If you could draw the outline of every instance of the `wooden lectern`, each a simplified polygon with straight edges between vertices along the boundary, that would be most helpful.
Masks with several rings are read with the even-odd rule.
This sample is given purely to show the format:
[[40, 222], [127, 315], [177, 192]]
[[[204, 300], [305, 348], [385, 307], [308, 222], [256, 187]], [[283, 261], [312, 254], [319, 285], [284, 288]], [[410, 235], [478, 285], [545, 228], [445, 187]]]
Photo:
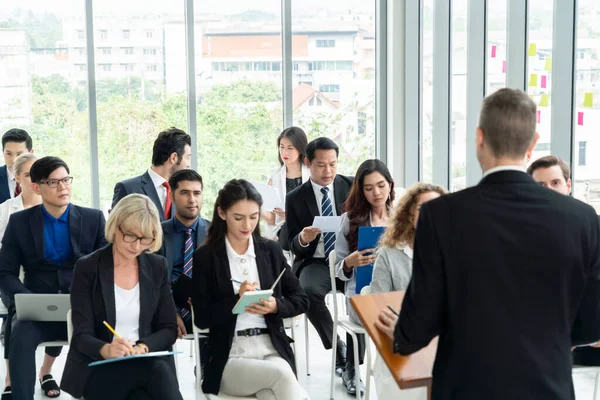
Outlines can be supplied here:
[[409, 356], [403, 356], [393, 352], [392, 341], [377, 329], [374, 324], [382, 310], [386, 309], [388, 304], [399, 312], [405, 291], [399, 291], [350, 297], [350, 301], [368, 334], [375, 344], [378, 351], [401, 389], [406, 389], [420, 387], [427, 387], [428, 398], [431, 398], [432, 369], [437, 348], [437, 337], [425, 348]]

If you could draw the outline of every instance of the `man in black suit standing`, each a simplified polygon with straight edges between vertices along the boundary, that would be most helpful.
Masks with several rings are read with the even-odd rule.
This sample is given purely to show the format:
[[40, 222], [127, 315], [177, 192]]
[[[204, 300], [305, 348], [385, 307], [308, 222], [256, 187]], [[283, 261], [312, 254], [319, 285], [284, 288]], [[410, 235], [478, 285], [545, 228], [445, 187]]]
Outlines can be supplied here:
[[7, 200], [15, 197], [21, 193], [21, 189], [13, 174], [13, 163], [18, 156], [25, 153], [32, 152], [32, 139], [25, 130], [17, 128], [13, 128], [4, 133], [2, 137], [2, 142], [3, 154], [5, 165], [0, 168], [0, 204]]
[[487, 97], [483, 103], [476, 135], [477, 157], [484, 173], [479, 185], [430, 201], [421, 207], [416, 234], [412, 275], [395, 329], [393, 314], [383, 311], [377, 325], [394, 339], [394, 351], [407, 355], [415, 352], [440, 335], [433, 372], [432, 399], [575, 399], [571, 371], [571, 346], [600, 340], [599, 295], [600, 251], [600, 224], [592, 207], [539, 185], [525, 171], [527, 157], [532, 151], [539, 137], [536, 133], [536, 105], [523, 90], [504, 88]]
[[[342, 216], [343, 206], [352, 184], [352, 178], [336, 174], [339, 151], [338, 147], [330, 138], [320, 137], [310, 142], [306, 147], [305, 165], [310, 169], [310, 180], [306, 182], [288, 194], [286, 200], [286, 218], [289, 246], [295, 257], [293, 271], [299, 278], [301, 285], [309, 297], [310, 304], [307, 316], [317, 331], [325, 349], [332, 349], [333, 321], [323, 299], [331, 290], [328, 259], [329, 252], [335, 248], [335, 234], [322, 234], [320, 230], [311, 226], [315, 216]], [[341, 376], [346, 364], [346, 345], [337, 337], [337, 347], [336, 372]], [[343, 291], [343, 283], [338, 281], [338, 290]]]
[[[2, 242], [0, 253], [0, 290], [10, 298], [10, 315], [14, 316], [14, 295], [20, 293], [69, 293], [75, 263], [79, 258], [107, 245], [104, 234], [105, 220], [101, 211], [70, 204], [72, 178], [66, 163], [57, 157], [42, 157], [31, 166], [30, 175], [34, 190], [42, 197], [42, 204], [11, 215]], [[35, 385], [35, 352], [39, 343], [46, 341], [67, 340], [67, 323], [55, 322], [38, 322], [12, 319], [12, 331], [7, 339], [9, 346], [9, 362], [13, 400], [33, 400]], [[58, 387], [49, 370], [40, 372], [40, 380], [45, 391], [57, 391]], [[21, 266], [24, 271], [24, 283], [18, 278]], [[55, 355], [60, 354], [60, 346]]]
[[182, 130], [172, 127], [160, 133], [154, 143], [153, 147], [152, 166], [142, 175], [119, 182], [115, 186], [111, 209], [125, 196], [132, 193], [138, 193], [146, 195], [152, 200], [158, 209], [162, 221], [170, 219], [172, 215], [173, 209], [170, 195], [171, 191], [168, 181], [172, 174], [183, 169], [191, 168], [191, 137]]

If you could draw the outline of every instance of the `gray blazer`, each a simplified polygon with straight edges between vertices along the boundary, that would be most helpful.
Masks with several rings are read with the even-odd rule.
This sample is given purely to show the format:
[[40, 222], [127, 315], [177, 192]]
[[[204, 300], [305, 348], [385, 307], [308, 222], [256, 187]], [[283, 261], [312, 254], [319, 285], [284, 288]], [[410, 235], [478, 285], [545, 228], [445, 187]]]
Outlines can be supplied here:
[[410, 281], [412, 273], [412, 248], [386, 247], [382, 247], [378, 250], [376, 260], [374, 264], [373, 276], [371, 284], [371, 293], [377, 293], [406, 290]]

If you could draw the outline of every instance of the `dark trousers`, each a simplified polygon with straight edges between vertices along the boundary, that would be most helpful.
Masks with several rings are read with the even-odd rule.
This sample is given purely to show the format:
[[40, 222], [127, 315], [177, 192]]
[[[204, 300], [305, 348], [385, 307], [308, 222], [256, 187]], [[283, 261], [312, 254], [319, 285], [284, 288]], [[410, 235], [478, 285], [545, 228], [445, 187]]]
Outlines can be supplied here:
[[[347, 332], [347, 357], [346, 355], [347, 362], [347, 366], [355, 366], [354, 355], [353, 339]], [[357, 334], [359, 363], [362, 365], [364, 361], [365, 349], [366, 349], [365, 344], [365, 335], [361, 334]]]
[[[12, 330], [12, 323], [8, 322], [13, 320], [14, 314], [14, 306], [12, 310], [9, 309], [9, 313], [7, 319], [3, 321], [2, 325], [2, 329], [4, 332], [4, 359], [9, 360], [10, 343], [10, 339]], [[52, 357], [58, 357], [61, 353], [63, 347], [45, 347], [45, 353]]]
[[176, 375], [173, 369], [164, 357], [146, 358], [130, 360], [101, 365], [93, 367], [84, 388], [83, 397], [87, 400], [143, 400], [183, 400], [180, 392]]
[[[299, 278], [301, 286], [305, 290], [310, 302], [308, 311], [306, 313], [308, 318], [317, 331], [325, 349], [332, 349], [333, 320], [330, 313], [325, 303], [325, 296], [332, 291], [329, 270], [324, 259], [313, 259], [313, 263], [307, 265], [301, 270]], [[336, 289], [343, 292], [344, 288], [344, 283], [340, 280], [336, 278]]]
[[36, 377], [35, 352], [39, 344], [46, 341], [67, 341], [67, 327], [65, 322], [39, 322], [19, 320], [13, 319], [12, 326], [12, 331], [10, 336], [9, 365], [11, 378], [12, 396], [13, 400], [33, 400]]

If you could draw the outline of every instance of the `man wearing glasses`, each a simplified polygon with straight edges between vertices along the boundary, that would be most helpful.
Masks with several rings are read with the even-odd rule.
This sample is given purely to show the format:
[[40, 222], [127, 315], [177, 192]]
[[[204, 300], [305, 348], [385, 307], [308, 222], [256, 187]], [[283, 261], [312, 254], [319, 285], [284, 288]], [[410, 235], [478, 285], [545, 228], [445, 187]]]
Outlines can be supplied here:
[[[14, 315], [14, 295], [18, 293], [69, 293], [75, 264], [78, 259], [106, 245], [104, 233], [105, 220], [101, 211], [70, 204], [73, 179], [65, 162], [57, 157], [42, 157], [31, 166], [30, 175], [34, 190], [42, 196], [42, 204], [11, 215], [0, 249], [0, 290], [10, 298], [9, 319]], [[35, 385], [35, 352], [38, 345], [46, 341], [67, 340], [67, 330], [65, 322], [38, 322], [13, 319], [10, 337], [5, 340], [9, 348], [9, 361], [12, 385], [12, 398], [16, 400], [33, 400]], [[50, 374], [40, 377], [44, 392], [60, 389]], [[19, 272], [21, 265], [25, 274], [24, 284], [19, 279]]]

